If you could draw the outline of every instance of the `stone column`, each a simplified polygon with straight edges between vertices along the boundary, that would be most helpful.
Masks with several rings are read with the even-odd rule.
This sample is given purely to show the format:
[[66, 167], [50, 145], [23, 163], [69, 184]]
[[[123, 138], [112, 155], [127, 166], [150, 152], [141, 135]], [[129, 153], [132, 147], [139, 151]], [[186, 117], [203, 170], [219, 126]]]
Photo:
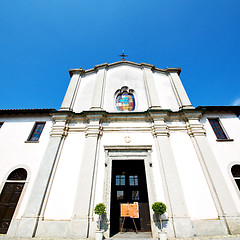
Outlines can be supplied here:
[[149, 108], [152, 109], [161, 109], [160, 100], [159, 102], [158, 94], [156, 90], [156, 88], [153, 77], [153, 73], [151, 69], [147, 67], [144, 67], [143, 70], [143, 76], [146, 89], [146, 92], [148, 100]]
[[240, 234], [240, 213], [237, 212], [237, 209], [233, 200], [231, 194], [222, 174], [220, 168], [212, 150], [207, 140], [205, 130], [203, 126], [199, 121], [201, 114], [186, 114], [187, 120], [188, 133], [191, 138], [197, 154], [207, 182], [215, 204], [219, 217], [219, 218], [224, 220], [227, 229], [229, 234]]
[[77, 94], [79, 86], [81, 81], [81, 77], [84, 72], [84, 70], [80, 68], [79, 70], [75, 70], [72, 76], [66, 93], [60, 109], [58, 110], [63, 111], [69, 110], [72, 111], [73, 109], [73, 108]]
[[92, 103], [91, 110], [98, 110], [102, 109], [103, 105], [103, 100], [105, 87], [105, 83], [106, 71], [105, 65], [103, 65], [103, 68], [98, 68], [98, 72], [97, 73], [95, 86]]
[[163, 181], [166, 200], [167, 202], [166, 204], [168, 208], [169, 221], [170, 225], [168, 228], [168, 233], [174, 237], [191, 237], [193, 234], [191, 221], [187, 209], [180, 180], [177, 169], [169, 138], [169, 133], [168, 128], [164, 120], [168, 114], [160, 113], [151, 114], [153, 121], [153, 134], [156, 140], [157, 146], [158, 159], [159, 163], [161, 176]]
[[194, 108], [191, 103], [189, 99], [182, 83], [179, 77], [177, 72], [170, 72], [169, 75], [170, 80], [172, 84], [174, 92], [176, 96], [179, 106], [180, 109], [192, 109]]
[[86, 128], [86, 137], [84, 145], [84, 149], [82, 157], [78, 182], [76, 193], [74, 206], [73, 213], [69, 226], [68, 232], [68, 236], [74, 238], [88, 238], [89, 236], [91, 210], [92, 208], [94, 193], [94, 189], [96, 178], [97, 160], [98, 144], [101, 133], [101, 129], [100, 120], [103, 114], [96, 114], [94, 115], [88, 115], [89, 122]]
[[25, 237], [29, 238], [34, 237], [37, 230], [38, 222], [42, 217], [41, 215], [42, 209], [46, 195], [49, 185], [53, 170], [56, 163], [61, 146], [64, 138], [67, 134], [67, 128], [68, 116], [64, 115], [55, 117], [52, 119], [55, 120], [55, 123], [50, 134], [50, 138], [45, 152], [42, 160], [34, 183], [26, 208], [20, 221], [17, 230], [13, 233], [10, 229], [10, 235], [18, 237]]

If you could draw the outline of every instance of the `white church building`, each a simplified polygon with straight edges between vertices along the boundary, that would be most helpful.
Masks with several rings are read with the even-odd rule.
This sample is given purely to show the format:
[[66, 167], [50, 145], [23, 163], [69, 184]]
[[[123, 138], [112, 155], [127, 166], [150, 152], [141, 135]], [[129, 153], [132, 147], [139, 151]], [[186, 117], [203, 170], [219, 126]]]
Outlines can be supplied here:
[[[94, 207], [99, 203], [106, 204], [106, 214], [103, 225], [105, 238], [109, 238], [120, 232], [123, 219], [120, 215], [120, 204], [138, 202], [139, 206], [139, 218], [135, 220], [138, 232], [150, 232], [153, 238], [157, 237], [158, 230], [156, 218], [151, 207], [154, 202], [164, 202], [168, 208], [164, 218], [164, 229], [171, 238], [240, 234], [240, 123], [239, 118], [240, 106], [205, 106], [193, 107], [180, 79], [181, 68], [171, 68], [161, 69], [149, 64], [132, 62], [123, 60], [115, 63], [97, 65], [91, 69], [70, 69], [71, 79], [60, 109], [18, 109], [0, 110], [0, 224], [0, 233], [9, 237], [74, 238], [94, 238], [98, 216], [94, 214]], [[122, 231], [135, 231], [132, 222], [127, 218]]]

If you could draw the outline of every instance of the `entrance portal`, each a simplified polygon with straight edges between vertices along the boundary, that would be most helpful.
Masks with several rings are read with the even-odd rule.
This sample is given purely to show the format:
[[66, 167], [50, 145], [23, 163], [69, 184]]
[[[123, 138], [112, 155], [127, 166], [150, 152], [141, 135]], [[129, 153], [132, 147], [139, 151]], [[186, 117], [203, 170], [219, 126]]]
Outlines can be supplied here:
[[[113, 235], [119, 232], [122, 226], [123, 219], [120, 215], [120, 207], [121, 203], [131, 203], [138, 202], [139, 206], [139, 219], [134, 219], [137, 227], [138, 231], [143, 232], [151, 232], [149, 209], [148, 196], [144, 163], [144, 160], [113, 160], [112, 163], [112, 170], [111, 193], [111, 198], [110, 221], [110, 235]], [[123, 232], [130, 231], [135, 231], [135, 228], [132, 219], [126, 217], [123, 228]]]

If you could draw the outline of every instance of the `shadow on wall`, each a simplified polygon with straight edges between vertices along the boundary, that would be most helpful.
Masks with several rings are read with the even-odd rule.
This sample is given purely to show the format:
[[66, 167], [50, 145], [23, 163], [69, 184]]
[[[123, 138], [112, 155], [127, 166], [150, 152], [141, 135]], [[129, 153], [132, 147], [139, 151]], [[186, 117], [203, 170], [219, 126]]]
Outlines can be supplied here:
[[107, 214], [103, 214], [101, 220], [100, 225], [100, 229], [105, 230], [103, 231], [107, 231], [107, 230], [109, 226], [108, 222], [109, 223], [108, 217], [107, 219]]
[[162, 228], [163, 230], [167, 228], [168, 224], [168, 220], [165, 214], [161, 215], [161, 216], [158, 214], [154, 213], [153, 216], [153, 220], [158, 229], [161, 230], [161, 226], [160, 219], [161, 217], [162, 223]]

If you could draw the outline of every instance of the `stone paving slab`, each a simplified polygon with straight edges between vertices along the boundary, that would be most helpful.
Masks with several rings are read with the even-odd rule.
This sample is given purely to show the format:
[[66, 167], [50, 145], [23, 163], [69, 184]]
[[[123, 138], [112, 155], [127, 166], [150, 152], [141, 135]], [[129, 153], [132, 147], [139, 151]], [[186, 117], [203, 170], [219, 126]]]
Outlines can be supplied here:
[[[240, 240], [240, 235], [229, 235], [227, 236], [214, 236], [202, 237], [184, 238], [168, 238], [168, 240], [229, 240]], [[131, 235], [127, 236], [123, 234], [123, 236], [115, 236], [111, 238], [105, 239], [106, 240], [159, 240], [156, 238], [152, 238], [146, 235], [140, 235], [142, 234], [136, 235]], [[10, 238], [5, 235], [0, 235], [0, 240], [95, 240], [93, 239], [87, 239], [65, 238], [36, 238], [38, 237], [30, 238]]]

